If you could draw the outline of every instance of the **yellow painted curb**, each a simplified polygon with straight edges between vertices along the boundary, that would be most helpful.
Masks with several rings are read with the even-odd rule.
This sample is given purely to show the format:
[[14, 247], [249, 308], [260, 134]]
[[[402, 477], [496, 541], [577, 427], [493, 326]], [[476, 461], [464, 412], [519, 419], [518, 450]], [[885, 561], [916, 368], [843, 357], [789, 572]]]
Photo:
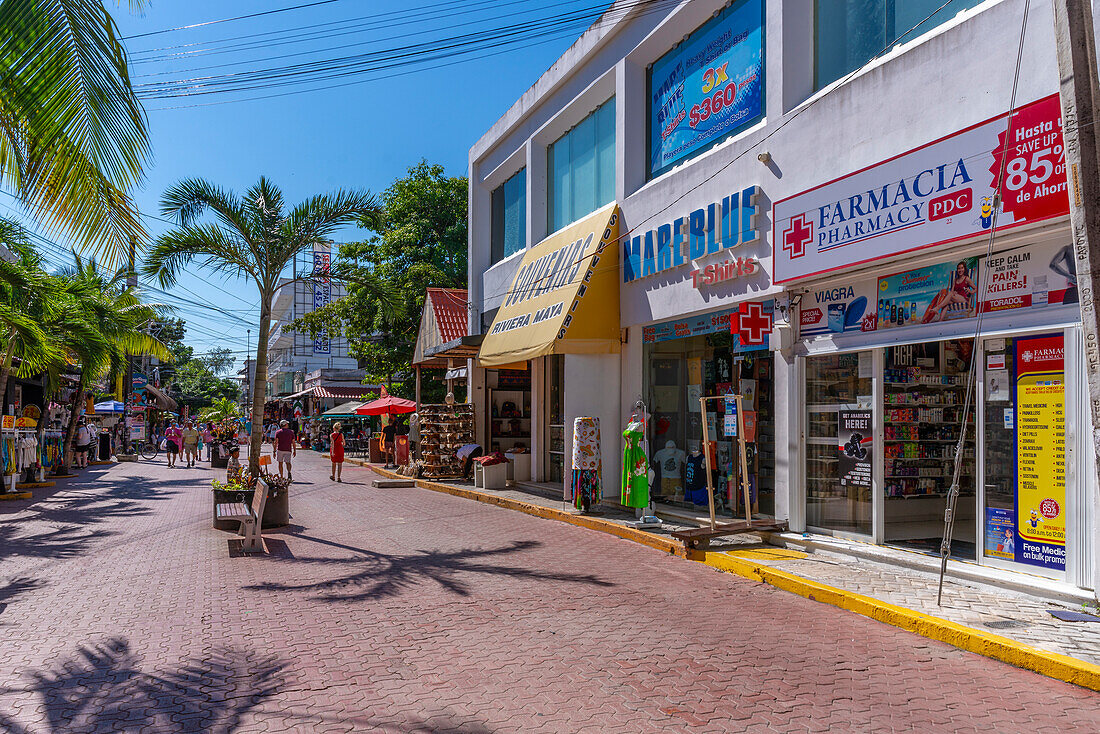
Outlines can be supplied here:
[[908, 631], [1060, 680], [1100, 692], [1100, 666], [1070, 657], [1032, 647], [1011, 639], [881, 601], [874, 598], [815, 582], [787, 572], [723, 553], [693, 551], [688, 557], [714, 568], [767, 584], [809, 599], [847, 610]]
[[28, 491], [23, 492], [7, 493], [0, 493], [0, 500], [23, 500], [32, 498], [32, 493]]
[[90, 466], [113, 465], [116, 462], [110, 461], [92, 461], [87, 464]]
[[52, 481], [45, 481], [41, 482], [19, 483], [15, 486], [19, 489], [44, 488], [56, 486], [56, 482]]
[[[554, 508], [550, 508], [505, 497], [479, 492], [475, 490], [418, 479], [415, 484], [421, 488], [465, 498], [517, 511], [540, 518], [555, 520], [624, 538], [670, 554], [686, 557], [682, 543], [639, 530], [596, 518], [578, 515]], [[394, 479], [413, 479], [377, 467], [366, 465], [379, 475]]]

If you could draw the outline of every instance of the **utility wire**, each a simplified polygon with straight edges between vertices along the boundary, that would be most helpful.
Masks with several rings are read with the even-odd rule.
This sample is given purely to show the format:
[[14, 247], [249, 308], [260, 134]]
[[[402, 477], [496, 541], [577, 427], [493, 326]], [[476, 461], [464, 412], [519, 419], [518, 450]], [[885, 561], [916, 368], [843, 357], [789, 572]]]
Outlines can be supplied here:
[[122, 40], [128, 40], [199, 28], [253, 18], [278, 14], [301, 9], [332, 4], [341, 0], [318, 0], [310, 3], [287, 7], [226, 18], [153, 31], [122, 37]]
[[[944, 529], [940, 550], [941, 561], [937, 594], [937, 606], [941, 605], [944, 578], [951, 549], [955, 512], [960, 490], [959, 485], [967, 431], [969, 424], [968, 418], [976, 386], [976, 367], [980, 350], [979, 344], [985, 313], [982, 303], [989, 282], [989, 267], [983, 267], [981, 287], [976, 294], [977, 313], [963, 409], [960, 421], [959, 439], [956, 448], [951, 486], [948, 492], [944, 521]], [[986, 251], [986, 263], [992, 254], [996, 237], [1004, 172], [1011, 145], [1012, 127], [1023, 57], [1030, 0], [1025, 0], [1020, 30], [1017, 56], [1011, 91], [1006, 131], [998, 168], [994, 194], [996, 198], [992, 211], [992, 219]]]

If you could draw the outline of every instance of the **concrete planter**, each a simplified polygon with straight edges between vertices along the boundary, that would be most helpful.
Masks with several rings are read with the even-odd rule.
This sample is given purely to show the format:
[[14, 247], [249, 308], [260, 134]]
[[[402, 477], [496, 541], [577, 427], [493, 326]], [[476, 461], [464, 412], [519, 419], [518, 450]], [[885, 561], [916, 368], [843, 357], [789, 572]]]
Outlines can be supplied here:
[[[250, 506], [253, 499], [254, 490], [237, 490], [233, 491], [219, 490], [212, 490], [212, 525], [215, 529], [231, 531], [237, 531], [241, 524], [236, 521], [216, 520], [216, 505], [221, 504], [239, 502]], [[262, 528], [282, 527], [289, 523], [289, 503], [288, 492], [279, 492], [278, 496], [272, 497], [270, 492], [265, 504], [262, 522]]]
[[139, 459], [137, 454], [116, 454], [117, 461], [122, 462], [135, 462]]

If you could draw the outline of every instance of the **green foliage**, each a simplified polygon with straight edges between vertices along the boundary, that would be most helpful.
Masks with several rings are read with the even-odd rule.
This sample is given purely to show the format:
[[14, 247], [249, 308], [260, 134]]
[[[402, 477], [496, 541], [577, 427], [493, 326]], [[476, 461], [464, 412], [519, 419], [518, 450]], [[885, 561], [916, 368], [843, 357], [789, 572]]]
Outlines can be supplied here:
[[[262, 178], [242, 196], [202, 179], [188, 179], [175, 184], [162, 196], [162, 213], [177, 220], [179, 226], [160, 236], [146, 260], [143, 271], [146, 276], [157, 278], [163, 288], [171, 286], [183, 270], [193, 263], [222, 274], [250, 279], [257, 288], [261, 306], [258, 328], [252, 401], [252, 421], [261, 424], [267, 373], [267, 345], [271, 324], [270, 308], [281, 276], [297, 254], [319, 243], [331, 243], [331, 238], [339, 228], [354, 222], [377, 222], [379, 211], [373, 196], [368, 192], [338, 190], [332, 193], [316, 195], [288, 209], [281, 190], [266, 178]], [[249, 470], [258, 474], [262, 434], [257, 430], [253, 434], [249, 455]], [[304, 275], [290, 282], [314, 280], [311, 275]]]
[[169, 389], [174, 399], [184, 405], [190, 406], [192, 414], [203, 408], [211, 405], [218, 400], [226, 400], [235, 401], [239, 396], [239, 384], [231, 379], [218, 378], [200, 359], [193, 359], [178, 366]]
[[210, 421], [217, 422], [232, 418], [237, 418], [240, 414], [239, 406], [236, 401], [228, 398], [219, 398], [214, 400], [212, 405], [200, 412], [200, 419], [204, 421]]
[[[398, 394], [412, 395], [414, 379], [409, 369], [427, 287], [465, 288], [467, 279], [467, 209], [468, 183], [466, 177], [447, 177], [442, 166], [421, 161], [393, 183], [382, 195], [382, 216], [375, 227], [376, 235], [364, 241], [342, 246], [332, 272], [348, 280], [347, 296], [293, 323], [289, 327], [315, 334], [322, 328], [348, 339], [352, 355], [361, 359], [368, 373], [366, 381], [391, 384]], [[436, 382], [424, 383], [431, 394], [443, 389]], [[388, 318], [395, 301], [399, 315], [396, 319]], [[380, 291], [389, 294], [389, 302], [380, 297]]]
[[231, 351], [227, 348], [211, 348], [202, 359], [203, 364], [212, 372], [217, 375], [220, 375], [231, 370], [236, 361], [235, 357], [231, 356]]
[[145, 116], [133, 89], [118, 28], [101, 0], [4, 0], [0, 5], [0, 180], [14, 192], [51, 234], [62, 234], [104, 256], [109, 264], [117, 262], [134, 241], [145, 242], [146, 234], [127, 190], [142, 180], [142, 167], [149, 150]]

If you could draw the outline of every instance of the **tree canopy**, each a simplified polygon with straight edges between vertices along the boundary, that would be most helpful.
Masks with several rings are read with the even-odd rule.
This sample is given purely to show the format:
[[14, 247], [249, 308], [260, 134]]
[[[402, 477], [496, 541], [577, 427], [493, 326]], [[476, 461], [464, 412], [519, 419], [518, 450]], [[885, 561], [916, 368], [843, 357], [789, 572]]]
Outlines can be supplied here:
[[[467, 177], [448, 177], [442, 166], [421, 161], [399, 178], [381, 195], [382, 215], [371, 238], [342, 246], [332, 272], [348, 280], [347, 296], [294, 322], [289, 327], [315, 334], [322, 328], [348, 339], [351, 354], [362, 361], [367, 372], [367, 382], [393, 384], [394, 389], [411, 395], [413, 377], [408, 373], [427, 287], [465, 288], [467, 280]], [[398, 318], [388, 323], [376, 289], [370, 286], [369, 274], [387, 286], [401, 307]]]

